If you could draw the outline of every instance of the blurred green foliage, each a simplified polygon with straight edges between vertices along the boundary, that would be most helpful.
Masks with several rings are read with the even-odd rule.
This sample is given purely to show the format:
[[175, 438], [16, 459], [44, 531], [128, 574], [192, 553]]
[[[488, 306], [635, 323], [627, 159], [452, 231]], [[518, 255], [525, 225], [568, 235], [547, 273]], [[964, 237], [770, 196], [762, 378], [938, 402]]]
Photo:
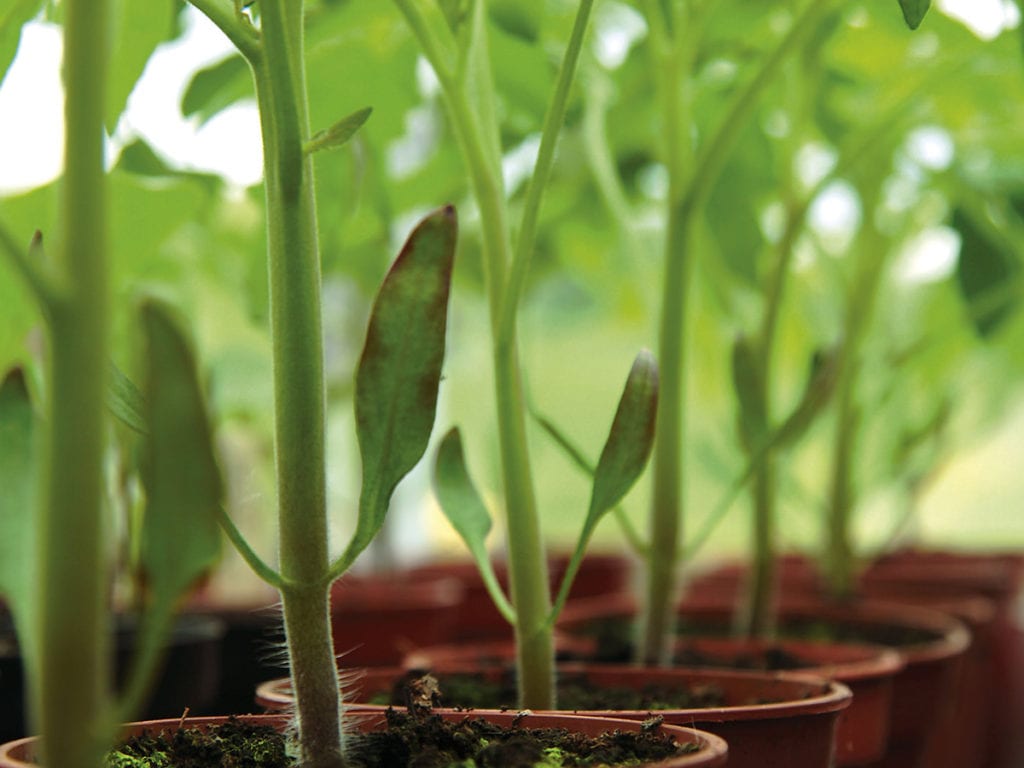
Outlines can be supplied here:
[[[960, 22], [916, 2], [852, 2], [827, 18], [765, 90], [700, 215], [691, 378], [693, 501], [709, 508], [742, 466], [729, 364], [734, 337], [755, 332], [781, 228], [798, 205], [810, 203], [809, 218], [795, 239], [773, 368], [777, 412], [787, 413], [801, 397], [810, 355], [844, 338], [866, 262], [882, 269], [857, 364], [861, 435], [856, 483], [863, 494], [925, 476], [939, 460], [994, 425], [1019, 390], [1024, 361], [1021, 267], [1024, 256], [1024, 71], [1019, 29], [984, 40]], [[652, 343], [659, 283], [660, 199], [665, 195], [651, 50], [639, 3], [606, 0], [599, 5], [542, 213], [521, 329], [530, 391], [544, 413], [575, 415], [562, 426], [584, 444], [598, 444], [603, 421], [588, 415], [608, 412], [618, 392], [617, 361]], [[316, 156], [332, 396], [347, 398], [369, 297], [414, 216], [449, 201], [463, 212], [444, 406], [461, 421], [492, 422], [485, 392], [489, 388], [478, 227], [464, 170], [428, 67], [394, 6], [377, 0], [321, 0], [308, 4], [309, 94], [314, 133], [367, 106], [373, 114], [348, 145]], [[145, 287], [175, 301], [193, 320], [219, 419], [237, 419], [269, 436], [270, 392], [266, 278], [260, 189], [230, 190], [217, 177], [184, 170], [134, 137], [110, 170], [117, 362], [128, 371], [132, 299]], [[531, 157], [574, 8], [567, 0], [489, 3], [497, 114], [513, 208], [523, 195], [522, 157]], [[795, 3], [718, 0], [702, 19], [699, 50], [685, 85], [695, 106], [694, 139], [705, 138], [764, 53], [786, 31]], [[143, 18], [117, 29], [109, 117], [111, 127], [156, 44], [180, 34], [181, 3], [122, 0], [122, 19]], [[36, 372], [38, 315], [11, 267], [0, 260], [0, 369], [23, 363]], [[234, 56], [196, 73], [180, 104], [182, 112], [202, 122], [253, 93], [243, 60]], [[783, 511], [822, 502], [821, 447], [831, 425], [826, 415], [790, 459], [781, 499]], [[19, 244], [56, 229], [55, 184], [0, 199], [0, 223]], [[535, 440], [542, 505], [557, 511], [581, 496], [586, 485], [553, 445]], [[9, 65], [23, 21], [60, 10], [47, 3], [6, 0], [0, 7], [0, 70]], [[938, 234], [954, 244], [955, 259], [919, 246]], [[475, 464], [495, 470], [495, 456], [484, 454]], [[800, 511], [789, 534], [801, 538]], [[449, 20], [458, 17], [460, 3], [448, 4]]]

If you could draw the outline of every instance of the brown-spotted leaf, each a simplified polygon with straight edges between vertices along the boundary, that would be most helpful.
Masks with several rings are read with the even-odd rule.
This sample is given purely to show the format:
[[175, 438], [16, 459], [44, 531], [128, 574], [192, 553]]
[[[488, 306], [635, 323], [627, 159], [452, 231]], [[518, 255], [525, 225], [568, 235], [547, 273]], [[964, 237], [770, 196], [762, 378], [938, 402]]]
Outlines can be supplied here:
[[456, 211], [448, 205], [427, 216], [414, 229], [381, 286], [372, 309], [364, 347], [356, 374], [355, 391], [356, 428], [362, 461], [362, 485], [357, 530], [340, 562], [344, 568], [369, 544], [383, 522], [391, 495], [400, 480], [416, 465], [425, 452], [433, 427], [445, 348], [448, 302], [457, 235]]

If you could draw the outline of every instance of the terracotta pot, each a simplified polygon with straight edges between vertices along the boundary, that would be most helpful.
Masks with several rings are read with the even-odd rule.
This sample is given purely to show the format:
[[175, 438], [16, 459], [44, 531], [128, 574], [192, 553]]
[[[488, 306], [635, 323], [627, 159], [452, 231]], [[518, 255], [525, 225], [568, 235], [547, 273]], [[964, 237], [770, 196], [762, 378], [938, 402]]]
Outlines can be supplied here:
[[[853, 694], [842, 684], [793, 673], [764, 674], [741, 672], [571, 664], [558, 666], [560, 676], [583, 675], [597, 686], [641, 689], [651, 684], [685, 688], [715, 686], [723, 692], [726, 704], [720, 707], [658, 710], [655, 714], [664, 718], [666, 723], [691, 726], [717, 734], [729, 743], [729, 768], [828, 768], [833, 765], [836, 723], [841, 712], [849, 705]], [[404, 670], [369, 669], [356, 685], [363, 701], [390, 689], [405, 675]], [[291, 696], [288, 680], [280, 680], [260, 686], [257, 701], [270, 709], [290, 706]], [[496, 681], [507, 673], [507, 664], [500, 664], [482, 668], [477, 665], [453, 663], [435, 671], [444, 689], [444, 674], [479, 674]], [[642, 721], [652, 716], [649, 710], [586, 711], [588, 717], [615, 717]]]
[[[956, 704], [962, 694], [963, 665], [971, 641], [970, 632], [961, 621], [945, 613], [914, 606], [868, 601], [861, 601], [846, 605], [834, 605], [803, 599], [784, 599], [779, 612], [780, 633], [785, 634], [817, 633], [840, 640], [866, 642], [897, 647], [904, 660], [904, 667], [893, 679], [892, 703], [889, 744], [885, 756], [867, 764], [877, 768], [931, 768], [949, 737], [945, 731], [959, 727], [955, 722]], [[730, 604], [691, 600], [682, 605], [680, 616], [703, 627], [718, 618], [726, 629], [731, 609]]]
[[[511, 728], [561, 728], [593, 736], [613, 730], [626, 731], [640, 731], [644, 724], [634, 721], [590, 718], [567, 715], [554, 715], [506, 713], [468, 713], [448, 712], [440, 714], [446, 719], [459, 721], [469, 717], [480, 717], [490, 722]], [[662, 726], [660, 730], [674, 738], [677, 743], [701, 745], [699, 751], [669, 760], [641, 764], [649, 768], [719, 768], [727, 763], [727, 744], [715, 735], [680, 726]], [[0, 745], [0, 768], [36, 768], [35, 758], [36, 738], [32, 737]], [[126, 727], [126, 737], [146, 731], [174, 730], [182, 723], [180, 718], [133, 723]], [[383, 727], [384, 722], [379, 712], [352, 710], [349, 717], [363, 733]], [[250, 715], [240, 719], [265, 724], [282, 730], [288, 726], [290, 718], [280, 715]], [[189, 727], [211, 727], [224, 723], [228, 717], [188, 718], [184, 723]]]
[[[942, 731], [941, 742], [931, 747], [929, 768], [969, 765], [987, 768], [1015, 768], [1024, 764], [1024, 733], [1019, 724], [1024, 721], [1024, 637], [1018, 616], [1024, 580], [1024, 555], [1013, 553], [965, 553], [921, 550], [905, 550], [889, 554], [867, 567], [858, 582], [858, 594], [866, 599], [930, 608], [954, 615], [970, 628], [973, 640], [962, 664], [953, 726]], [[799, 596], [821, 599], [824, 589], [813, 561], [798, 555], [780, 557], [778, 573], [783, 599]], [[706, 600], [713, 595], [724, 601], [737, 596], [746, 566], [736, 562], [721, 564], [692, 578], [686, 594]]]
[[461, 583], [456, 579], [440, 575], [430, 576], [409, 571], [364, 577], [349, 575], [336, 582], [331, 590], [332, 630], [335, 652], [342, 657], [346, 666], [376, 666], [397, 664], [406, 653], [418, 646], [442, 643], [453, 639], [464, 594]]
[[[800, 660], [800, 671], [838, 681], [850, 687], [854, 694], [853, 703], [840, 715], [837, 733], [837, 766], [856, 766], [868, 764], [884, 755], [888, 745], [895, 676], [903, 669], [904, 661], [900, 652], [877, 645], [847, 642], [831, 643], [790, 640], [769, 643], [726, 638], [732, 611], [716, 600], [687, 615], [687, 619], [696, 624], [695, 635], [679, 640], [675, 656], [691, 666], [698, 662], [703, 666], [719, 667], [767, 668], [769, 663], [755, 664], [759, 659], [781, 655]], [[601, 645], [607, 644], [613, 647], [631, 641], [636, 607], [632, 595], [620, 595], [613, 598], [580, 602], [565, 611], [559, 622], [559, 629], [579, 643], [579, 632], [604, 634]], [[615, 661], [624, 662], [630, 661], [631, 651], [627, 650]]]
[[[443, 577], [456, 578], [462, 586], [463, 593], [453, 632], [454, 639], [460, 642], [494, 639], [505, 640], [512, 636], [512, 628], [496, 609], [485, 587], [474, 562], [465, 560], [427, 564], [410, 570], [412, 578], [428, 577], [432, 578]], [[633, 567], [631, 560], [618, 554], [594, 553], [585, 557], [570, 589], [569, 601], [629, 590]], [[568, 553], [548, 557], [549, 580], [553, 591], [558, 588], [569, 561]], [[507, 569], [503, 562], [496, 561], [494, 565], [498, 581], [508, 593]]]
[[[1007, 552], [979, 553], [924, 550], [903, 550], [886, 555], [865, 571], [861, 583], [866, 595], [947, 610], [967, 622], [974, 633], [975, 641], [966, 664], [964, 683], [966, 690], [958, 716], [959, 753], [955, 744], [940, 751], [947, 759], [942, 765], [965, 765], [957, 761], [965, 748], [971, 750], [973, 763], [988, 768], [1019, 768], [1024, 762], [1024, 638], [1020, 607], [1024, 601], [1024, 554]], [[991, 608], [978, 608], [986, 600]]]

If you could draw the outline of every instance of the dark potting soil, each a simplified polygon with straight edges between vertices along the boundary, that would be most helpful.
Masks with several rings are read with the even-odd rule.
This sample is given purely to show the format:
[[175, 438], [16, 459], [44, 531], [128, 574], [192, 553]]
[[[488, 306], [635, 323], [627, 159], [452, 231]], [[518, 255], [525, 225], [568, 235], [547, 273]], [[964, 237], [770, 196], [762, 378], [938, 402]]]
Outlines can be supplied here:
[[[670, 737], [658, 732], [657, 722], [637, 732], [614, 731], [592, 738], [560, 729], [505, 728], [468, 715], [462, 721], [447, 721], [428, 712], [413, 714], [388, 710], [386, 730], [349, 736], [349, 759], [360, 768], [598, 768], [654, 762], [698, 749], [695, 745], [677, 745]], [[295, 763], [288, 755], [285, 736], [266, 726], [255, 726], [232, 720], [221, 726], [205, 731], [185, 727], [170, 733], [137, 737], [109, 757], [108, 765], [117, 768], [291, 768]]]
[[[767, 646], [756, 651], [746, 651], [725, 657], [683, 645], [678, 647], [672, 658], [673, 665], [683, 667], [724, 668], [751, 671], [790, 671], [816, 666], [819, 662], [801, 658], [781, 647]], [[632, 662], [635, 655], [634, 646], [631, 638], [623, 635], [615, 629], [608, 630], [598, 626], [592, 634], [595, 639], [594, 653], [586, 660], [594, 663], [627, 664]], [[707, 633], [711, 636], [717, 633]]]
[[[726, 705], [724, 693], [718, 686], [706, 684], [688, 686], [648, 684], [639, 690], [615, 686], [598, 686], [591, 684], [584, 674], [574, 675], [561, 675], [557, 682], [556, 696], [558, 709], [572, 711], [629, 710], [654, 711], [661, 710], [718, 707]], [[517, 694], [514, 671], [508, 667], [497, 679], [485, 679], [479, 675], [433, 673], [439, 683], [429, 702], [433, 706], [514, 710], [516, 706]], [[411, 671], [396, 682], [390, 693], [375, 699], [373, 703], [407, 707], [410, 703], [410, 685], [422, 677], [422, 671]]]
[[[788, 618], [780, 628], [780, 637], [787, 640], [833, 642], [880, 645], [900, 649], [934, 641], [942, 637], [939, 633], [910, 626], [897, 626], [878, 624], [841, 623], [812, 618]], [[760, 671], [778, 671], [797, 670], [817, 666], [821, 661], [802, 658], [779, 647], [767, 647], [759, 652], [742, 653], [725, 659], [718, 655], [699, 651], [684, 646], [677, 650], [672, 662], [680, 666], [726, 667], [736, 669]], [[618, 618], [596, 620], [579, 633], [595, 640], [595, 652], [589, 660], [598, 663], [629, 663], [634, 657], [631, 622]], [[678, 629], [679, 637], [730, 637], [729, 627], [721, 624], [705, 624], [681, 623]]]

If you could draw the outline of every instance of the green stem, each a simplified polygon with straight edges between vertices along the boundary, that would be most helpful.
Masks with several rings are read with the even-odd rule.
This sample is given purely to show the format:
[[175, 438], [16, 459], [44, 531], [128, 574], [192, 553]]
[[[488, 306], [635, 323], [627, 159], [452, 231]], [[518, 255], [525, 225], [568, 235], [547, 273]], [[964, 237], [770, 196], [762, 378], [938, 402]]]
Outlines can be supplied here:
[[66, 168], [61, 188], [60, 209], [64, 227], [58, 251], [58, 287], [62, 299], [50, 307], [50, 383], [38, 562], [41, 680], [36, 702], [37, 723], [46, 741], [46, 764], [55, 768], [90, 768], [101, 763], [107, 738], [112, 736], [108, 695], [109, 652], [106, 598], [109, 575], [101, 502], [103, 492], [104, 418], [108, 349], [107, 204], [104, 177], [104, 141], [103, 114], [110, 4], [94, 0], [69, 0], [65, 5], [64, 50]]
[[746, 637], [769, 638], [773, 634], [775, 622], [776, 573], [775, 562], [776, 542], [775, 519], [775, 470], [773, 458], [770, 452], [760, 460], [752, 482], [753, 524], [753, 537], [754, 541], [749, 578], [744, 597], [745, 602], [739, 631]]
[[[776, 472], [773, 449], [769, 444], [758, 457], [754, 450], [750, 453], [755, 469], [752, 487], [753, 541], [752, 565], [739, 624], [739, 632], [746, 637], [770, 637], [774, 630], [774, 607], [776, 588], [775, 556], [776, 552], [775, 511]], [[772, 406], [773, 358], [783, 297], [795, 251], [796, 241], [809, 206], [809, 201], [789, 204], [786, 228], [776, 250], [775, 266], [769, 282], [758, 350], [759, 380], [762, 384], [760, 408], [767, 428], [773, 427]]]
[[835, 599], [841, 600], [851, 596], [854, 588], [853, 577], [854, 553], [851, 544], [850, 522], [853, 503], [853, 494], [851, 468], [858, 423], [854, 399], [853, 372], [849, 370], [840, 382], [837, 400], [838, 417], [833, 446], [832, 471], [826, 533], [826, 547], [824, 555], [824, 572], [831, 596]]
[[665, 59], [657, 61], [659, 97], [662, 103], [662, 127], [665, 138], [665, 154], [669, 177], [664, 263], [658, 344], [658, 354], [661, 382], [653, 458], [653, 490], [650, 525], [648, 571], [639, 649], [640, 659], [648, 664], [666, 662], [674, 629], [673, 610], [679, 543], [681, 537], [684, 476], [682, 453], [685, 436], [684, 408], [685, 398], [685, 347], [687, 336], [687, 316], [685, 309], [693, 267], [690, 243], [694, 209], [685, 179], [690, 154], [688, 135], [690, 104], [684, 93], [687, 71], [682, 43], [677, 42]]
[[500, 332], [503, 337], [508, 335], [515, 326], [518, 307], [528, 273], [535, 241], [536, 229], [542, 197], [552, 168], [557, 140], [565, 118], [570, 90], [574, 79], [585, 34], [593, 5], [593, 0], [581, 0], [574, 23], [573, 29], [559, 71], [554, 92], [543, 123], [542, 135], [535, 167], [527, 188], [522, 218], [513, 257], [508, 286], [503, 297]]
[[446, 92], [452, 122], [469, 169], [475, 197], [479, 206], [484, 237], [485, 272], [491, 313], [492, 349], [499, 442], [508, 532], [508, 554], [511, 595], [517, 618], [515, 625], [520, 706], [535, 709], [549, 709], [554, 707], [554, 645], [551, 631], [545, 622], [551, 607], [545, 553], [542, 541], [526, 438], [525, 411], [515, 327], [502, 336], [500, 312], [511, 248], [508, 235], [506, 203], [501, 179], [494, 174], [500, 163], [488, 158], [480, 128], [462, 91]]
[[303, 55], [302, 2], [268, 0], [261, 4], [264, 56], [254, 68], [263, 135], [275, 397], [275, 425], [281, 579], [286, 583], [282, 593], [287, 644], [296, 699], [301, 763], [307, 768], [325, 768], [344, 765], [340, 724], [340, 699], [330, 623], [329, 584], [325, 577], [329, 569], [324, 436], [325, 392], [323, 365], [319, 260], [312, 161], [302, 150], [309, 133]]
[[693, 170], [691, 194], [699, 196], [708, 191], [714, 183], [762, 93], [791, 53], [799, 46], [820, 20], [838, 4], [838, 0], [809, 0], [784, 36], [769, 53], [753, 77], [746, 84], [734, 100], [707, 143], [698, 156]]
[[860, 419], [856, 395], [856, 384], [864, 341], [872, 319], [887, 261], [888, 245], [871, 220], [869, 212], [874, 211], [877, 203], [878, 189], [865, 190], [863, 185], [860, 190], [865, 219], [853, 250], [861, 256], [847, 301], [845, 324], [845, 347], [838, 385], [838, 416], [833, 450], [825, 549], [825, 573], [832, 596], [838, 599], [848, 597], [854, 586], [855, 556], [852, 544], [851, 520], [855, 499], [853, 483], [853, 460]]
[[[687, 254], [692, 220], [714, 182], [762, 92], [786, 59], [825, 13], [829, 12], [836, 1], [809, 0], [788, 31], [733, 101], [720, 123], [692, 164], [686, 185], [682, 181], [686, 168], [678, 154], [689, 142], [679, 101], [689, 70], [682, 67], [681, 51], [693, 49], [700, 32], [700, 21], [709, 6], [703, 8], [684, 35], [682, 6], [675, 4], [669, 30], [656, 2], [645, 2], [655, 50], [669, 50], [668, 57], [655, 63], [662, 76], [663, 131], [668, 138], [669, 204], [666, 244], [666, 265], [659, 330], [659, 356], [662, 384], [653, 466], [654, 487], [651, 518], [652, 544], [647, 591], [647, 601], [640, 648], [641, 657], [648, 662], [663, 660], [667, 655], [678, 546], [681, 535], [682, 498], [684, 489], [682, 447], [685, 437], [684, 406], [685, 347], [688, 336], [685, 309], [693, 257]], [[761, 481], [762, 493], [771, 487]]]
[[[611, 86], [602, 72], [592, 71], [584, 97], [583, 133], [584, 147], [589, 167], [598, 191], [607, 210], [614, 218], [618, 229], [622, 232], [628, 247], [634, 251], [638, 250], [634, 214], [616, 167], [609, 143], [606, 127], [606, 115]], [[591, 70], [599, 70], [594, 65]]]
[[537, 161], [527, 190], [523, 216], [506, 286], [496, 285], [491, 299], [499, 299], [498, 327], [494, 329], [496, 389], [508, 520], [510, 581], [516, 614], [517, 661], [520, 706], [537, 709], [553, 708], [555, 704], [554, 681], [554, 640], [550, 621], [551, 604], [544, 547], [540, 530], [526, 440], [525, 407], [517, 347], [517, 311], [531, 260], [540, 205], [553, 162], [557, 139], [565, 117], [569, 96], [594, 0], [581, 0], [543, 126]]
[[[467, 93], [466, 84], [452, 77], [442, 33], [432, 29], [427, 16], [408, 0], [397, 1], [439, 76], [456, 137], [468, 169], [483, 228], [485, 277], [489, 301], [499, 442], [508, 531], [511, 597], [514, 605], [520, 706], [540, 709], [554, 707], [554, 659], [552, 630], [548, 622], [551, 606], [545, 553], [542, 541], [526, 438], [525, 407], [517, 342], [516, 312], [529, 264], [540, 201], [553, 159], [558, 131], [564, 119], [569, 92], [593, 0], [581, 2], [544, 125], [539, 156], [528, 192], [522, 225], [514, 255], [509, 235], [507, 206], [500, 174], [501, 165], [494, 142], [486, 140], [484, 124]], [[477, 92], [490, 87], [490, 70], [473, 72]]]
[[255, 64], [261, 55], [260, 38], [259, 32], [245, 19], [236, 12], [236, 7], [233, 2], [222, 0], [189, 0], [189, 2], [211, 20], [225, 35], [245, 58]]

